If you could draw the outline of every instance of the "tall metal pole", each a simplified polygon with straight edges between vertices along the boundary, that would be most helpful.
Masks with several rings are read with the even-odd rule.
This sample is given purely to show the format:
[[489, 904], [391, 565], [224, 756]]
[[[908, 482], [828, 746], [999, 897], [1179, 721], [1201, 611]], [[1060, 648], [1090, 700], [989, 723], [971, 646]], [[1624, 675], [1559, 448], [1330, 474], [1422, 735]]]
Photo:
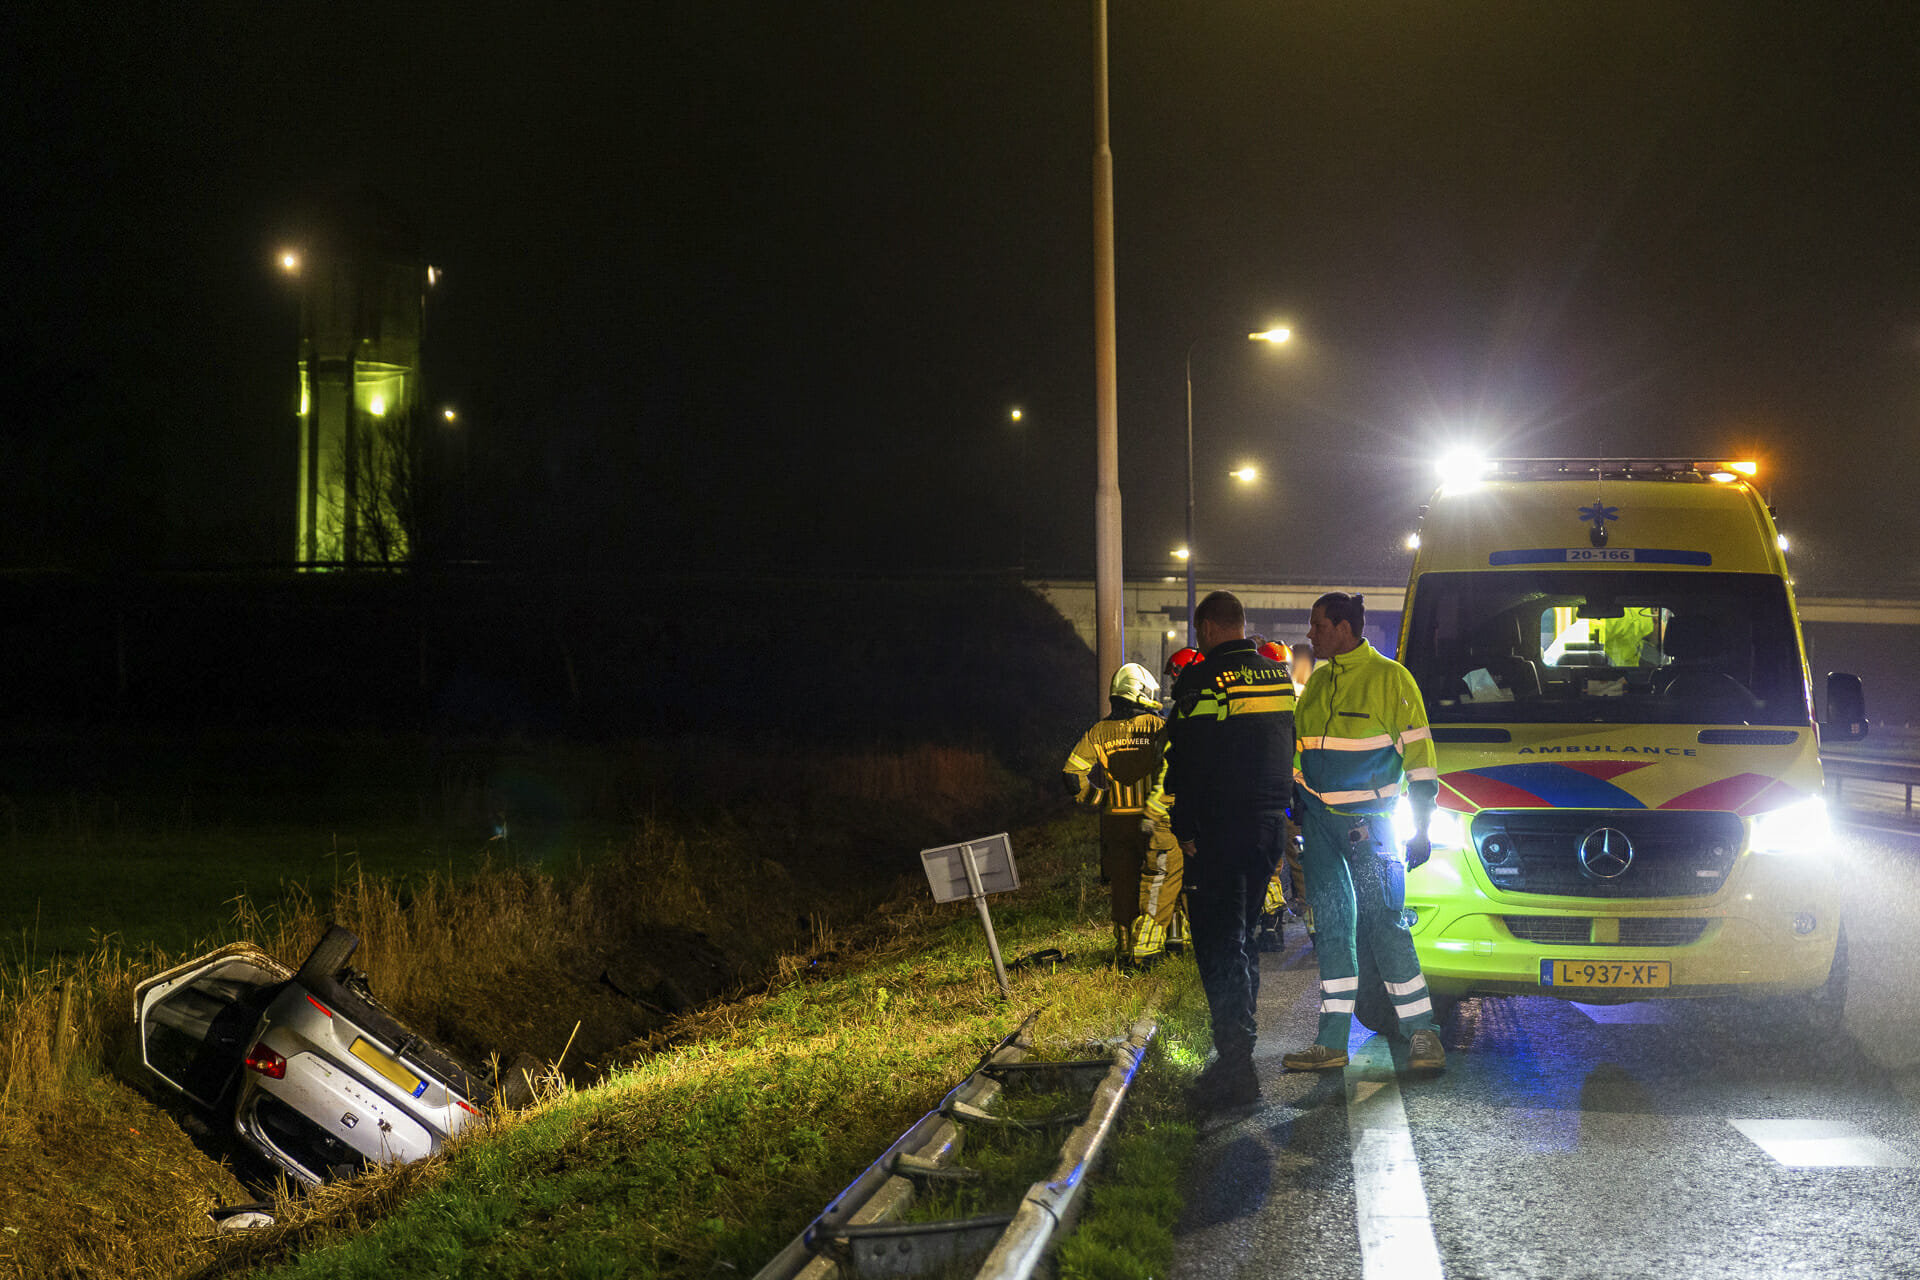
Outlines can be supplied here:
[[1191, 648], [1197, 646], [1197, 634], [1194, 619], [1196, 608], [1194, 522], [1195, 495], [1194, 486], [1193, 403], [1191, 366], [1193, 353], [1198, 343], [1198, 338], [1189, 346], [1186, 357], [1186, 491], [1185, 567], [1187, 606], [1186, 645]]
[[1121, 502], [1118, 477], [1113, 194], [1112, 156], [1109, 141], [1106, 0], [1093, 0], [1096, 128], [1094, 167], [1095, 331], [1096, 378], [1095, 611], [1097, 678], [1094, 708], [1105, 710], [1109, 679], [1125, 659], [1121, 626], [1122, 564]]

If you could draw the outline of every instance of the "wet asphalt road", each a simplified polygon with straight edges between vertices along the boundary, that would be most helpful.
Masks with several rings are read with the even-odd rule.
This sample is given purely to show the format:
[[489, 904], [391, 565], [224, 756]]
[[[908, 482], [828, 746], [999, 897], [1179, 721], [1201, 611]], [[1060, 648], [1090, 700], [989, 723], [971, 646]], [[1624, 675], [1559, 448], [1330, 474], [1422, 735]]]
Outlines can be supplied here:
[[1298, 931], [1262, 968], [1261, 1106], [1208, 1122], [1178, 1235], [1176, 1277], [1365, 1277], [1369, 1280], [1624, 1277], [1920, 1277], [1920, 835], [1888, 817], [1883, 828], [1847, 826], [1842, 861], [1852, 968], [1844, 1038], [1815, 1039], [1774, 1003], [1671, 1001], [1597, 1007], [1533, 997], [1465, 1001], [1445, 1031], [1450, 1069], [1434, 1079], [1396, 1075], [1386, 1064], [1387, 1045], [1356, 1027], [1353, 1065], [1331, 1077], [1283, 1073], [1278, 1055], [1311, 1039], [1318, 1007], [1314, 960]]

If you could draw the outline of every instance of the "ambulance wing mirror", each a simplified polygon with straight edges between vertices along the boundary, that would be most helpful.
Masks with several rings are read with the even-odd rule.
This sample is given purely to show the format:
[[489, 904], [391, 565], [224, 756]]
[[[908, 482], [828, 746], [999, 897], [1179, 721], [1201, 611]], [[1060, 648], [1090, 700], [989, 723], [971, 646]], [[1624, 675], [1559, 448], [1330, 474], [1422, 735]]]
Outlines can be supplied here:
[[1857, 740], [1866, 737], [1870, 726], [1865, 712], [1862, 682], [1857, 675], [1841, 672], [1829, 672], [1827, 679], [1826, 710], [1822, 738], [1828, 741]]

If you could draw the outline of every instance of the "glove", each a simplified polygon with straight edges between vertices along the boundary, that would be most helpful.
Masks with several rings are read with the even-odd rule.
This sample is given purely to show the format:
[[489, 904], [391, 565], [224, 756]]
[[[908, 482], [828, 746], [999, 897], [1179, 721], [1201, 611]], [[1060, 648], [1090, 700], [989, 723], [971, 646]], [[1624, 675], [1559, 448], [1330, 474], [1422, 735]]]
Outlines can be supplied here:
[[1143, 817], [1140, 820], [1139, 827], [1140, 833], [1150, 837], [1156, 833], [1157, 825], [1152, 817]]
[[1405, 848], [1406, 852], [1406, 867], [1410, 871], [1424, 864], [1430, 859], [1432, 850], [1429, 838], [1425, 836], [1415, 836], [1407, 841]]

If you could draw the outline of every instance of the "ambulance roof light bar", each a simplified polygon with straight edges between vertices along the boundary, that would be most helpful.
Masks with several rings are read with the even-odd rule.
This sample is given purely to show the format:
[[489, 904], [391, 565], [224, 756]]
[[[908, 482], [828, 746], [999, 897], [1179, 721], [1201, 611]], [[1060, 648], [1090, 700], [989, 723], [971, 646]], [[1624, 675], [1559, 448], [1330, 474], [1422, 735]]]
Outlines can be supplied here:
[[1725, 483], [1757, 475], [1758, 464], [1749, 460], [1683, 457], [1679, 458], [1488, 458], [1480, 461], [1480, 479], [1630, 478], [1641, 479], [1709, 480]]

